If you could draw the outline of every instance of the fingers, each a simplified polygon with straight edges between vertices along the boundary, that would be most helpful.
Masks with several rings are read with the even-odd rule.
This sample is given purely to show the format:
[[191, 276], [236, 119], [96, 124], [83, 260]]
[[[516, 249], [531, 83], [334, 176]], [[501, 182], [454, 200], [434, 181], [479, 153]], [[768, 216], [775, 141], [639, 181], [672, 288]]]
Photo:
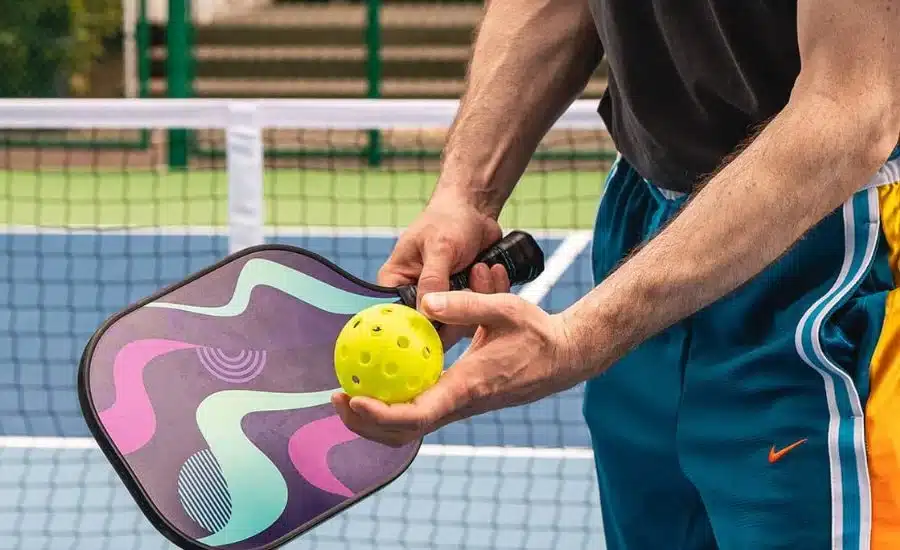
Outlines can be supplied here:
[[393, 266], [386, 264], [378, 271], [377, 282], [378, 285], [391, 288], [402, 286], [414, 282], [414, 278], [407, 277], [400, 272], [391, 269]]
[[364, 438], [394, 447], [398, 447], [421, 438], [434, 429], [442, 426], [452, 418], [464, 395], [464, 389], [453, 383], [435, 385], [410, 403], [389, 405], [375, 399], [364, 397], [350, 397], [343, 393], [337, 393], [332, 398], [332, 403], [345, 426], [352, 431]]
[[389, 257], [379, 270], [377, 276], [377, 284], [388, 287], [395, 287], [408, 284], [415, 282], [417, 273], [416, 270], [417, 263], [411, 259], [415, 256], [415, 247], [406, 242], [401, 240], [396, 246]]
[[[510, 288], [509, 279], [503, 266], [496, 265], [489, 268], [486, 264], [476, 264], [472, 269], [469, 277], [470, 283], [469, 287], [474, 292], [486, 294], [509, 292]], [[452, 325], [443, 325], [439, 331], [446, 350], [466, 337], [471, 338], [478, 326]]]
[[349, 405], [354, 414], [368, 424], [376, 424], [383, 430], [398, 432], [404, 432], [419, 435], [424, 433], [427, 427], [425, 411], [421, 408], [411, 404], [399, 404], [389, 405], [377, 400], [361, 397], [350, 399]]
[[495, 292], [499, 292], [506, 293], [510, 291], [511, 285], [506, 269], [501, 264], [497, 264], [490, 267], [490, 276], [493, 281]]
[[364, 398], [350, 398], [347, 394], [339, 393], [332, 396], [332, 403], [345, 426], [350, 430], [363, 438], [393, 447], [400, 447], [418, 438], [415, 432], [387, 426], [383, 426], [372, 421], [368, 418], [360, 415], [350, 406], [350, 402], [361, 399], [368, 400]]
[[489, 294], [495, 293], [495, 283], [490, 270], [486, 264], [480, 263], [474, 266], [470, 271], [469, 278], [469, 287], [472, 291], [480, 293]]
[[375, 399], [363, 397], [350, 397], [345, 394], [337, 394], [331, 399], [345, 425], [351, 430], [363, 437], [390, 445], [402, 445], [422, 437], [431, 431], [445, 424], [461, 407], [467, 394], [466, 382], [458, 377], [444, 376], [441, 381], [424, 392], [410, 403], [393, 404], [389, 405]]
[[488, 267], [487, 264], [481, 263], [474, 265], [470, 273], [470, 287], [473, 291], [484, 294], [503, 293], [509, 292], [511, 286], [505, 269], [502, 265], [498, 264]]
[[440, 292], [428, 296], [423, 299], [421, 309], [431, 319], [447, 324], [456, 325], [479, 325], [496, 326], [512, 323], [520, 309], [520, 298], [509, 293], [493, 294], [481, 294], [473, 292]]
[[[486, 294], [490, 294], [496, 292], [496, 286], [489, 269], [486, 264], [476, 264], [471, 270], [469, 276], [469, 289], [474, 292]], [[445, 325], [440, 328], [439, 333], [444, 344], [444, 349], [447, 350], [458, 343], [462, 338], [471, 338], [476, 330], [477, 326], [452, 325]]]

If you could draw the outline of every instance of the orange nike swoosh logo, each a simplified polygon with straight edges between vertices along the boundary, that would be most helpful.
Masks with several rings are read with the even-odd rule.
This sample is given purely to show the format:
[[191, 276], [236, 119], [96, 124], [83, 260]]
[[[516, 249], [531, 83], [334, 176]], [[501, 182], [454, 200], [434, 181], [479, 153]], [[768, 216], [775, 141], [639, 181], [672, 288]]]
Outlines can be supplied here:
[[774, 444], [769, 452], [768, 456], [768, 460], [771, 465], [781, 459], [785, 455], [800, 445], [806, 442], [808, 439], [802, 439], [780, 450], [776, 451]]

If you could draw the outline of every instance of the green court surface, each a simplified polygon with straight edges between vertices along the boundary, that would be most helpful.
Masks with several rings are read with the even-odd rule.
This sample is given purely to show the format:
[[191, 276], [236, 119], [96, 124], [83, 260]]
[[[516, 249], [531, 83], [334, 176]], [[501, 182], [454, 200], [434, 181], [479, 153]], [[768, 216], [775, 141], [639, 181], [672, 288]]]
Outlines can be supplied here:
[[[0, 171], [0, 225], [95, 227], [223, 226], [227, 224], [228, 182], [225, 171], [196, 171], [178, 172], [126, 171], [85, 171]], [[429, 197], [437, 177], [436, 173], [375, 170], [291, 170], [268, 170], [265, 179], [266, 224], [278, 226], [401, 227], [411, 222]], [[503, 226], [563, 230], [586, 229], [592, 225], [605, 174], [598, 171], [555, 171], [551, 172], [530, 172], [522, 178], [501, 217]]]

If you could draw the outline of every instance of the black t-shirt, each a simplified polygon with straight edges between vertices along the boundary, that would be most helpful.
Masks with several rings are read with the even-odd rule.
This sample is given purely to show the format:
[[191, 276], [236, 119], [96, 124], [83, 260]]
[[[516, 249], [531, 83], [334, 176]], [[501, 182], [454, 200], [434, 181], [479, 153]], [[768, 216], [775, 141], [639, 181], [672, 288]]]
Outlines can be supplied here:
[[588, 0], [609, 65], [609, 85], [598, 109], [622, 155], [642, 176], [667, 189], [687, 191], [703, 177], [718, 168], [724, 158], [749, 137], [757, 127], [779, 112], [786, 104], [800, 67], [797, 39], [797, 0]]

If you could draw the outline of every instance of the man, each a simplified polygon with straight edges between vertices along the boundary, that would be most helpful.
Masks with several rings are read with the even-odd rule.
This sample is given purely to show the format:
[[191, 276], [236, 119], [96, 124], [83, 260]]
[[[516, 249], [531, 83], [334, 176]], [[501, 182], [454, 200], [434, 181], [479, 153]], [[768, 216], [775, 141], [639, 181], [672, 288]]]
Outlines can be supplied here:
[[[440, 180], [425, 210], [401, 238], [381, 274], [382, 284], [418, 281], [424, 295], [420, 308], [432, 318], [456, 327], [478, 326], [470, 348], [436, 385], [413, 403], [393, 406], [337, 394], [333, 401], [347, 426], [362, 436], [391, 445], [402, 444], [456, 420], [495, 409], [528, 403], [587, 380], [584, 412], [592, 436], [609, 550], [791, 549], [890, 550], [900, 548], [900, 304], [900, 148], [900, 3], [896, 0], [492, 0], [474, 47], [467, 91], [447, 143]], [[542, 136], [580, 91], [604, 54], [610, 66], [609, 88], [599, 108], [622, 156], [609, 175], [597, 217], [593, 253], [596, 288], [564, 312], [552, 316], [509, 293], [505, 272], [478, 266], [470, 292], [447, 292], [449, 275], [501, 234], [496, 218]]]

